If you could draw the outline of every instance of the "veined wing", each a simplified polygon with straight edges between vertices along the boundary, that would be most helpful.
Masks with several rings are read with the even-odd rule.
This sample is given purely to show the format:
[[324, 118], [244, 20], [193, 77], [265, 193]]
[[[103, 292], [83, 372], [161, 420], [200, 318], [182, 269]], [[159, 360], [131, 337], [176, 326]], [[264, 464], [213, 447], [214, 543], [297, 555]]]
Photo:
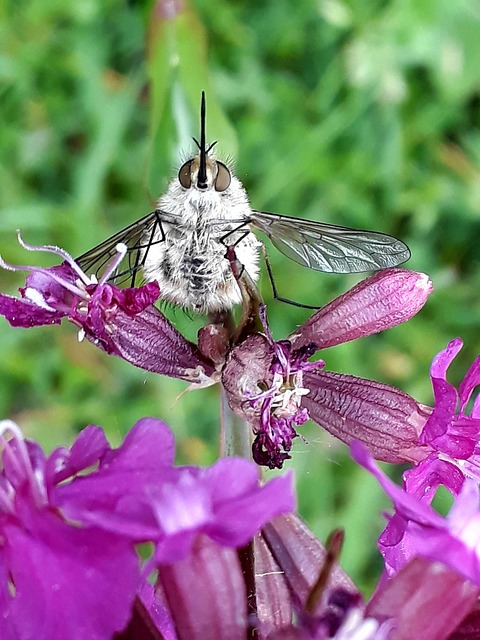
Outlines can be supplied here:
[[97, 246], [80, 256], [76, 261], [87, 275], [94, 274], [99, 277], [113, 256], [117, 253], [116, 246], [120, 243], [124, 243], [128, 249], [125, 258], [109, 281], [118, 285], [130, 280], [133, 287], [138, 272], [142, 269], [149, 249], [152, 245], [163, 241], [163, 236], [161, 224], [162, 212], [156, 210], [118, 232]]
[[404, 243], [389, 235], [372, 231], [356, 230], [345, 227], [258, 211], [252, 211], [250, 224], [264, 233], [269, 237], [276, 248], [289, 258], [302, 265], [318, 271], [338, 273], [350, 273], [381, 269], [396, 266], [409, 259], [410, 251]]

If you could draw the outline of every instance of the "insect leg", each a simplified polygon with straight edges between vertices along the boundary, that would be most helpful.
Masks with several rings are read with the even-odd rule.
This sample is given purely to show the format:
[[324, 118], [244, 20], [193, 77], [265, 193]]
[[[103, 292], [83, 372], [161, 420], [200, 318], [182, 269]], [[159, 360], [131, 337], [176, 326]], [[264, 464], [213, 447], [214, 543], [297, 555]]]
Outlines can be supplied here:
[[241, 341], [251, 334], [262, 330], [263, 326], [261, 322], [259, 310], [264, 304], [260, 294], [256, 286], [244, 266], [236, 256], [235, 244], [227, 245], [226, 257], [229, 261], [232, 272], [240, 289], [242, 298], [242, 316], [232, 337], [233, 344]]
[[[244, 227], [249, 224], [249, 220], [240, 222], [237, 228], [231, 230], [223, 236], [220, 240], [227, 247], [227, 251], [225, 257], [229, 260], [232, 267], [232, 270], [238, 282], [244, 271], [244, 266], [240, 264], [241, 270], [239, 275], [236, 274], [235, 269], [238, 271], [238, 267], [239, 261], [234, 251], [234, 247], [238, 244], [250, 233], [249, 229], [242, 230], [240, 237], [231, 245], [226, 244], [225, 241], [230, 235], [239, 231]], [[314, 310], [318, 310], [321, 306], [315, 306], [299, 303], [290, 299], [279, 296], [268, 257], [265, 246], [262, 243], [262, 250], [267, 270], [268, 275], [272, 288], [274, 299], [300, 308], [304, 308]], [[232, 259], [232, 255], [231, 250], [233, 250], [233, 261]]]
[[[249, 235], [250, 230], [241, 228], [250, 223], [248, 220], [246, 221], [241, 221], [237, 227], [229, 231], [219, 239], [226, 248], [225, 258], [227, 258], [231, 265], [233, 274], [238, 282], [245, 272], [245, 267], [238, 259], [234, 250], [237, 245]], [[228, 237], [236, 232], [240, 231], [240, 235], [232, 244], [225, 242]]]
[[300, 308], [304, 308], [313, 310], [317, 310], [322, 307], [303, 304], [283, 297], [278, 294], [278, 292], [271, 267], [266, 250], [265, 246], [262, 244], [262, 251], [268, 275], [272, 288], [274, 299]]
[[[223, 236], [219, 239], [222, 244], [227, 248], [227, 252], [225, 256], [228, 259], [228, 249], [230, 246], [234, 247], [236, 246], [249, 235], [250, 231], [248, 228], [242, 230], [242, 228], [249, 224], [249, 220], [246, 220], [239, 223], [237, 227], [229, 231]], [[240, 237], [232, 243], [225, 242], [227, 238], [238, 231], [241, 231]]]

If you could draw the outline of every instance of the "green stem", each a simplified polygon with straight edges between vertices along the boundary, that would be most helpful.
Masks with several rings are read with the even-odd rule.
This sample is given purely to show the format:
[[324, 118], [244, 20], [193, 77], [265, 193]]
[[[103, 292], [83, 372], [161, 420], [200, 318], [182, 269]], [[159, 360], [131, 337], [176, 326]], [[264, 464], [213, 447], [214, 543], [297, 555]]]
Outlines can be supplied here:
[[245, 421], [234, 413], [229, 407], [224, 389], [221, 389], [220, 412], [220, 455], [223, 457], [239, 456], [247, 459], [251, 459], [251, 437], [252, 433], [251, 426]]

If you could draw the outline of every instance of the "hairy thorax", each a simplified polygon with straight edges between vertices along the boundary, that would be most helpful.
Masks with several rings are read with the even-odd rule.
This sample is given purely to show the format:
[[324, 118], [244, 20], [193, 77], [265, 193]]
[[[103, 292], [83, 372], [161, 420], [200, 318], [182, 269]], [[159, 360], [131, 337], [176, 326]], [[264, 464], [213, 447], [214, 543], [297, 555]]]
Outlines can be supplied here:
[[245, 223], [250, 213], [248, 199], [240, 182], [233, 177], [231, 186], [224, 192], [190, 190], [186, 191], [177, 183], [172, 182], [167, 192], [159, 201], [157, 207], [160, 212], [161, 226], [146, 256], [144, 271], [147, 281], [158, 280], [162, 299], [193, 310], [199, 313], [206, 313], [229, 309], [235, 304], [241, 302], [241, 292], [226, 254], [228, 246], [234, 246], [236, 258], [254, 282], [259, 278], [258, 249], [260, 244]]

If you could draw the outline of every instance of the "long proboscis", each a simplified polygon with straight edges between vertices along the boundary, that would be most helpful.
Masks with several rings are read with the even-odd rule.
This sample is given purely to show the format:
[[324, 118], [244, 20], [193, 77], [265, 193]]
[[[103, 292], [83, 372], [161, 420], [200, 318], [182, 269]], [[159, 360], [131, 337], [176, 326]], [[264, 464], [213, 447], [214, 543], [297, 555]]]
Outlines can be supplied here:
[[200, 123], [201, 127], [200, 132], [200, 162], [197, 183], [198, 188], [203, 189], [207, 187], [206, 158], [207, 154], [206, 143], [206, 115], [205, 92], [202, 90], [201, 107], [201, 121]]

